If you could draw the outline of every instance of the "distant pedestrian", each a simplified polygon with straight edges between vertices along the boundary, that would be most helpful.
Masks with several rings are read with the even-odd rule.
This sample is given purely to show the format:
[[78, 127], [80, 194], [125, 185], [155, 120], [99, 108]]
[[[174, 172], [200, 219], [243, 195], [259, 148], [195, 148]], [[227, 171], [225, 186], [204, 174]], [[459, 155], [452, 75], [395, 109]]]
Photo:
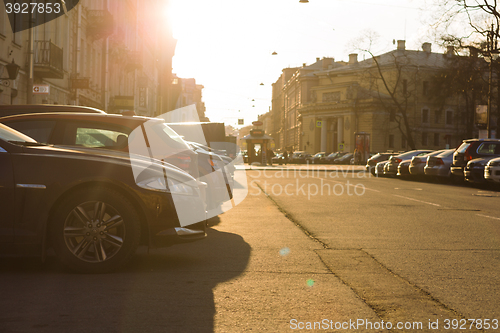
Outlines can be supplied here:
[[272, 159], [275, 155], [272, 149], [268, 149], [267, 154], [268, 161], [270, 166], [272, 166]]
[[284, 150], [283, 157], [285, 166], [287, 164], [288, 160], [288, 154], [286, 150]]

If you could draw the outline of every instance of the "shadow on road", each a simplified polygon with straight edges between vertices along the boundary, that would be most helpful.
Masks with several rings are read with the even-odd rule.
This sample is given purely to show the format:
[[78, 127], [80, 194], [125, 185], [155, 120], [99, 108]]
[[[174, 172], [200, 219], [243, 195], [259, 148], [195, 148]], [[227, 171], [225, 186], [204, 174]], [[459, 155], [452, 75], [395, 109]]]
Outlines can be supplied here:
[[85, 275], [68, 272], [54, 257], [49, 257], [45, 265], [34, 259], [0, 259], [0, 331], [5, 331], [70, 332], [213, 332], [215, 308], [213, 290], [216, 285], [237, 277], [245, 270], [249, 260], [251, 249], [241, 236], [209, 229], [207, 239], [194, 243], [178, 245], [170, 248], [153, 250], [148, 255], [146, 249], [140, 248], [129, 266], [116, 273], [99, 275]]

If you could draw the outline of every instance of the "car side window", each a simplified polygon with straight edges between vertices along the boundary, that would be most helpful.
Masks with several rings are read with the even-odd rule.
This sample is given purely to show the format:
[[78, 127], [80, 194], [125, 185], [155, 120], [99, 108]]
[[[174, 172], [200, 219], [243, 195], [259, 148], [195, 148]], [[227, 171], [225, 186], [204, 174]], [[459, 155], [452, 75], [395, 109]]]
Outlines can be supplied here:
[[89, 124], [82, 124], [68, 123], [64, 131], [63, 144], [80, 146], [92, 148], [120, 149], [126, 147], [128, 144], [128, 139], [129, 133], [125, 129], [113, 128], [102, 128], [102, 126], [93, 126]]
[[55, 120], [31, 120], [26, 121], [9, 122], [6, 125], [32, 138], [36, 141], [42, 143], [49, 143], [51, 136], [56, 124]]
[[482, 143], [480, 147], [478, 148], [477, 152], [480, 154], [485, 154], [489, 155], [498, 154], [500, 153], [500, 144], [496, 143]]

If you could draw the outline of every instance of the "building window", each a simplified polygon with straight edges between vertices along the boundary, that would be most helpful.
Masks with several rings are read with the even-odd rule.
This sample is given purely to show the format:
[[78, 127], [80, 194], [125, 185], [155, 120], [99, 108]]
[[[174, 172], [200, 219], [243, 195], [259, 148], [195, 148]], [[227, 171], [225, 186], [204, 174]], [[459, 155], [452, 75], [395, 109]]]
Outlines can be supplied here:
[[453, 111], [446, 111], [446, 125], [452, 125], [453, 123]]
[[438, 146], [440, 145], [439, 141], [439, 137], [440, 137], [439, 133], [434, 133], [434, 146]]
[[427, 146], [428, 144], [428, 133], [426, 132], [422, 132], [422, 144], [423, 146]]
[[429, 94], [429, 82], [427, 81], [423, 81], [423, 95], [426, 96]]
[[438, 110], [436, 110], [434, 114], [434, 122], [435, 124], [439, 124], [440, 120], [440, 118], [441, 112]]
[[394, 148], [394, 136], [395, 135], [391, 134], [389, 136], [389, 148]]
[[422, 112], [422, 123], [429, 123], [429, 110], [427, 109], [423, 109]]

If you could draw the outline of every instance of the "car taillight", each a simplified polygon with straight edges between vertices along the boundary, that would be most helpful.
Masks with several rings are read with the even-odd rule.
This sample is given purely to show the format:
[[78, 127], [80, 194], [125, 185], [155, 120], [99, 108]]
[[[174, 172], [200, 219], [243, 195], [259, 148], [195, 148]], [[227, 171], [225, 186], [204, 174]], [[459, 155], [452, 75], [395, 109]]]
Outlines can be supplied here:
[[403, 159], [395, 158], [392, 160], [396, 163], [400, 163], [402, 160]]
[[466, 150], [464, 154], [464, 156], [465, 160], [469, 161], [473, 159], [473, 157], [469, 154], [469, 150], [472, 146], [472, 143]]
[[438, 165], [444, 165], [444, 163], [442, 159], [440, 158], [436, 158], [436, 160], [435, 164]]

